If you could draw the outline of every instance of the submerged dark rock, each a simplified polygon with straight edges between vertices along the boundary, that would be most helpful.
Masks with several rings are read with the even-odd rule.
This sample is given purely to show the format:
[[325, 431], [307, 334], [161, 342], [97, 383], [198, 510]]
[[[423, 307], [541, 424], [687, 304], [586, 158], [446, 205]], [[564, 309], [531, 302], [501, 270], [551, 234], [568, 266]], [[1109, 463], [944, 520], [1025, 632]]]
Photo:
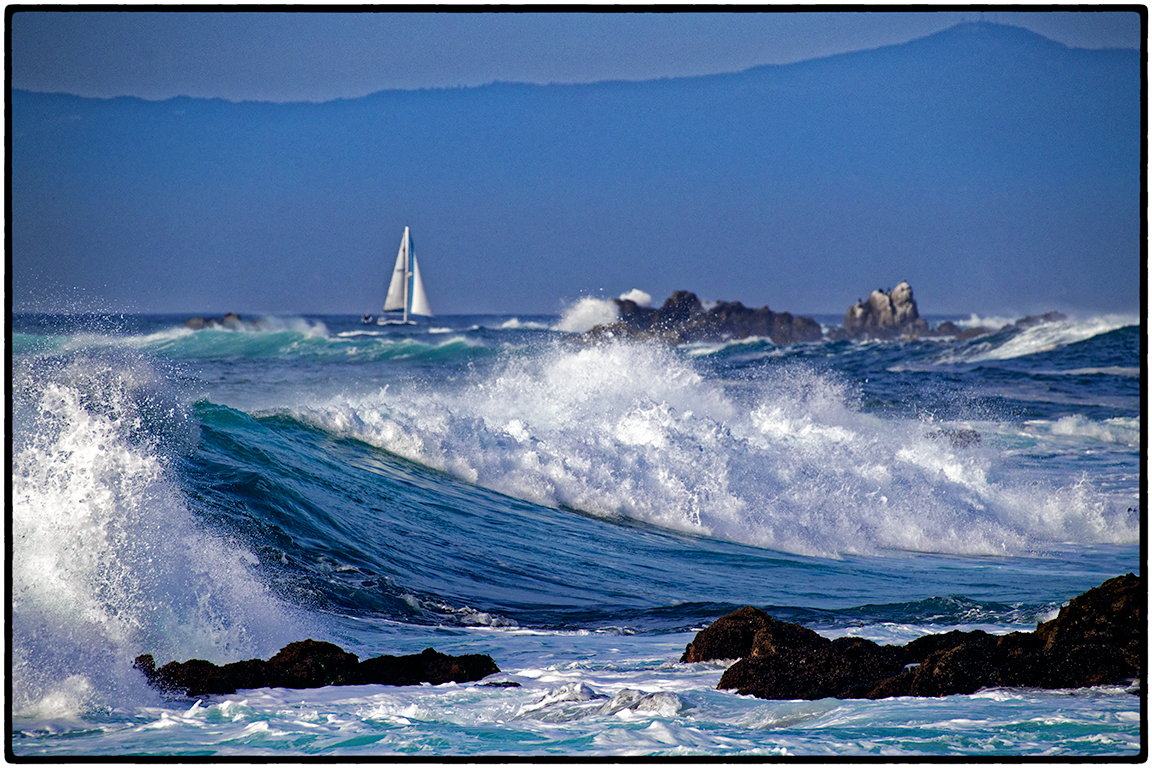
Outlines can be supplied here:
[[590, 338], [616, 337], [659, 340], [674, 344], [690, 342], [735, 340], [756, 336], [765, 337], [780, 345], [804, 341], [815, 341], [822, 338], [822, 328], [814, 320], [785, 312], [777, 313], [766, 307], [755, 309], [745, 307], [742, 303], [722, 301], [706, 310], [697, 295], [688, 291], [675, 291], [659, 309], [639, 306], [633, 300], [615, 299], [619, 320], [614, 324], [593, 328], [588, 334]]
[[185, 326], [194, 330], [199, 330], [207, 328], [223, 328], [231, 330], [237, 330], [244, 327], [244, 322], [238, 314], [234, 313], [228, 313], [220, 318], [192, 317], [185, 321]]
[[802, 626], [776, 620], [749, 605], [719, 619], [688, 644], [682, 662], [740, 658], [724, 672], [718, 687], [766, 699], [867, 698], [969, 694], [986, 687], [1072, 688], [1122, 683], [1142, 675], [1144, 651], [1143, 621], [1147, 590], [1140, 578], [1130, 574], [1109, 580], [1070, 601], [1053, 620], [1039, 624], [1036, 631], [994, 636], [982, 631], [943, 633], [921, 637], [903, 646], [881, 646], [864, 639], [847, 637], [829, 640]]
[[1032, 315], [1016, 320], [1011, 327], [1020, 328], [1027, 328], [1043, 324], [1062, 321], [1067, 319], [1066, 315], [1057, 311], [1051, 311], [1040, 315]]
[[980, 444], [982, 440], [980, 433], [972, 429], [961, 429], [939, 428], [926, 434], [928, 438], [935, 440], [947, 438], [953, 447], [964, 448]]
[[313, 688], [331, 685], [383, 684], [403, 686], [424, 683], [473, 682], [500, 671], [490, 656], [478, 654], [450, 656], [428, 648], [418, 654], [403, 656], [382, 656], [360, 661], [357, 655], [345, 651], [334, 644], [310, 639], [289, 644], [268, 660], [252, 659], [219, 666], [205, 660], [195, 659], [185, 662], [171, 662], [157, 669], [150, 653], [137, 657], [133, 666], [142, 672], [150, 685], [166, 692], [176, 692], [191, 696], [234, 693], [238, 690], [264, 687]]

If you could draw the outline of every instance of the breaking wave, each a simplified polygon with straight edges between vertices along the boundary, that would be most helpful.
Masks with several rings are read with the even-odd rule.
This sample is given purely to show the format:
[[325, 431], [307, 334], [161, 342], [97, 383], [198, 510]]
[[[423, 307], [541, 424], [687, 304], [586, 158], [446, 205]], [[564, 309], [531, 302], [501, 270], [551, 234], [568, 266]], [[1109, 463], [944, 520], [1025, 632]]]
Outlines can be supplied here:
[[933, 435], [942, 425], [872, 416], [858, 410], [855, 390], [835, 376], [792, 363], [746, 383], [739, 401], [671, 350], [660, 346], [613, 343], [573, 349], [557, 344], [540, 353], [513, 359], [459, 391], [409, 390], [341, 398], [292, 411], [293, 417], [337, 435], [352, 437], [471, 482], [517, 498], [605, 517], [627, 517], [668, 528], [797, 553], [823, 556], [896, 550], [975, 554], [1025, 553], [1053, 542], [1134, 542], [1138, 536], [1137, 515], [1079, 484], [1053, 488], [1013, 477], [1000, 451], [991, 445], [956, 446]]

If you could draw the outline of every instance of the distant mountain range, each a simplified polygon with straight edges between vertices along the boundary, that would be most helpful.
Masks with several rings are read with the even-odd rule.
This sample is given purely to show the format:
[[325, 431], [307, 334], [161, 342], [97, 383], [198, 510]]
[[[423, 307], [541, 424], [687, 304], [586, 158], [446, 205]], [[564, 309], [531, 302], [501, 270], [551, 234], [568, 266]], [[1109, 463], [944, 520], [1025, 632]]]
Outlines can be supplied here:
[[285, 104], [178, 98], [155, 102], [11, 91], [13, 284], [16, 306], [46, 301], [61, 288], [77, 286], [112, 307], [142, 310], [376, 312], [403, 225], [411, 225], [434, 310], [460, 312], [550, 312], [583, 293], [641, 288], [658, 297], [684, 287], [707, 299], [727, 299], [796, 312], [840, 311], [873, 289], [910, 281], [923, 312], [1027, 312], [1051, 309], [1136, 310], [1139, 300], [1142, 121], [1140, 52], [1072, 49], [1020, 28], [971, 22], [901, 45], [713, 76], [572, 85], [493, 84], [471, 88], [381, 92], [357, 99]]

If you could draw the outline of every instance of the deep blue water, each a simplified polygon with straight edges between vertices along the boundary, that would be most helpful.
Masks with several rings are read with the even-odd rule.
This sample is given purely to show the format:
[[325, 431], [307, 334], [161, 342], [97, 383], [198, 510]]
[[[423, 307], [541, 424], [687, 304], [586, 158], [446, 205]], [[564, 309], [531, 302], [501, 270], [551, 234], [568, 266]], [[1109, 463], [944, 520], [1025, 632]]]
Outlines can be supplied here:
[[[261, 318], [244, 330], [186, 330], [181, 316], [13, 317], [12, 747], [17, 755], [374, 755], [1133, 754], [1140, 748], [1141, 700], [1120, 688], [1062, 692], [994, 691], [930, 701], [765, 702], [715, 690], [723, 664], [679, 665], [679, 654], [696, 629], [747, 603], [832, 636], [855, 634], [890, 643], [952, 628], [1031, 629], [1071, 597], [1117, 574], [1141, 571], [1141, 331], [1134, 318], [1077, 318], [964, 341], [824, 342], [778, 347], [765, 340], [671, 348], [627, 343], [585, 344], [550, 317], [448, 317], [405, 329], [362, 324], [354, 317]], [[516, 688], [465, 686], [244, 692], [197, 701], [161, 698], [129, 666], [136, 655], [223, 662], [262, 656], [303, 637], [332, 640], [363, 657], [414, 652], [489, 653]], [[952, 445], [948, 429], [979, 432], [975, 445]]]

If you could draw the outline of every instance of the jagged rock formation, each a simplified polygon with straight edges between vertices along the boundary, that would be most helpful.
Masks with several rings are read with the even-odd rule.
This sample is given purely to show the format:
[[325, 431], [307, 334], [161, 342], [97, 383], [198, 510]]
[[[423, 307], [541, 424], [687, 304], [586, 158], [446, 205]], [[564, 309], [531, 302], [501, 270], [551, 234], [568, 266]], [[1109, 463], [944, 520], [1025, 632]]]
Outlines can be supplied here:
[[675, 344], [697, 341], [725, 341], [757, 336], [766, 337], [781, 345], [804, 341], [815, 341], [822, 338], [821, 326], [810, 318], [774, 312], [767, 307], [751, 309], [738, 302], [721, 301], [706, 311], [698, 297], [690, 291], [676, 291], [657, 309], [639, 306], [633, 300], [615, 299], [619, 320], [613, 324], [595, 327], [587, 333], [587, 338], [621, 337], [639, 339], [653, 339]]
[[356, 654], [346, 652], [334, 644], [310, 639], [289, 644], [268, 660], [252, 659], [219, 666], [205, 660], [195, 659], [183, 663], [173, 661], [157, 669], [153, 657], [147, 653], [135, 659], [134, 666], [144, 674], [149, 684], [160, 690], [194, 696], [206, 694], [230, 694], [242, 689], [269, 687], [312, 688], [333, 685], [379, 684], [404, 686], [423, 683], [472, 682], [500, 671], [490, 656], [477, 654], [450, 656], [428, 648], [418, 654], [397, 657], [388, 655], [371, 658], [361, 662]]
[[927, 322], [920, 318], [911, 287], [905, 280], [888, 292], [878, 289], [871, 293], [866, 303], [859, 301], [846, 312], [843, 328], [849, 338], [893, 339], [902, 336], [916, 336], [927, 335], [931, 330]]
[[804, 627], [776, 620], [750, 605], [723, 617], [698, 634], [687, 646], [681, 662], [739, 658], [723, 675], [718, 687], [766, 699], [869, 698], [969, 694], [986, 687], [1072, 688], [1120, 683], [1141, 676], [1144, 654], [1143, 625], [1146, 588], [1140, 578], [1130, 574], [1109, 580], [1070, 601], [1052, 621], [1040, 623], [1036, 631], [994, 636], [979, 630], [928, 635], [901, 646], [882, 646], [866, 639], [846, 637], [829, 640]]

